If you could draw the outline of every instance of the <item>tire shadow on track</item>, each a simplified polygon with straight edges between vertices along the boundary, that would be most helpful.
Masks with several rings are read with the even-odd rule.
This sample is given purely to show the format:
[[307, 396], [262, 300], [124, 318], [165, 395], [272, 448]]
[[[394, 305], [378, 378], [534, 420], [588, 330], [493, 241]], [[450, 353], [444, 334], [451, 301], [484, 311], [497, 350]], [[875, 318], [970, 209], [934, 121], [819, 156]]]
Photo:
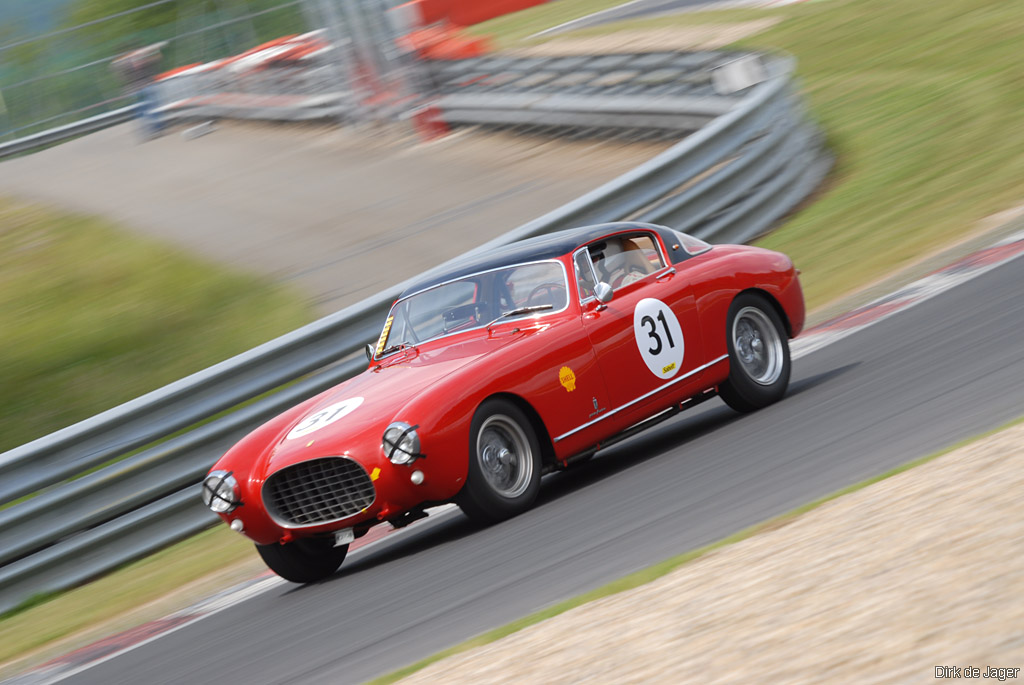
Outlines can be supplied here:
[[860, 366], [864, 362], [860, 361], [856, 361], [836, 368], [819, 373], [809, 377], [792, 381], [786, 395], [787, 398], [800, 394], [806, 391], [828, 382], [853, 370]]
[[[719, 402], [715, 401], [694, 409], [625, 441], [601, 451], [592, 459], [568, 470], [555, 473], [546, 478], [535, 507], [554, 501], [632, 468], [715, 432], [745, 417]], [[829, 382], [853, 370], [860, 365], [859, 361], [791, 382], [786, 398], [791, 398]]]
[[[569, 469], [547, 475], [533, 509], [545, 506], [688, 444], [742, 419], [742, 415], [718, 402], [692, 411], [600, 452], [595, 458]], [[343, 565], [339, 572], [320, 582], [291, 588], [282, 594], [290, 595], [316, 586], [339, 582], [367, 571], [377, 569], [393, 562], [406, 561], [416, 555], [486, 530], [488, 526], [475, 523], [459, 513], [432, 524], [429, 528], [388, 541], [379, 549], [366, 552]], [[787, 397], [792, 397], [811, 390], [855, 369], [862, 363], [855, 362], [791, 382]]]

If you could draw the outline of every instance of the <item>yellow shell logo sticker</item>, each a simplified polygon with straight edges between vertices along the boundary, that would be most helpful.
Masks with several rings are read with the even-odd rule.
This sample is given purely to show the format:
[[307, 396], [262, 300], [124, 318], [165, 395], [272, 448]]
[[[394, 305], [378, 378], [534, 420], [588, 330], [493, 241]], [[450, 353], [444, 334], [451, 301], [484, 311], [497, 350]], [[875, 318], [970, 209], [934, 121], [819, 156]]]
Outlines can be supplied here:
[[563, 366], [559, 372], [559, 381], [565, 388], [569, 392], [575, 391], [576, 386], [576, 377], [572, 369], [567, 366]]

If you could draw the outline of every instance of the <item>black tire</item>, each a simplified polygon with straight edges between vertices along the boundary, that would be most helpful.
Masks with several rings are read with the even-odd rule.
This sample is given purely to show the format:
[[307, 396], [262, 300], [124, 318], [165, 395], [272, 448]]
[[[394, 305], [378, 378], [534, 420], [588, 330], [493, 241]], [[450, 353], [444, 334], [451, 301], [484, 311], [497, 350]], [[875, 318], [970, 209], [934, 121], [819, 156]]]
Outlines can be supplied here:
[[734, 300], [728, 312], [726, 333], [730, 366], [729, 378], [719, 388], [719, 394], [728, 406], [739, 412], [751, 412], [778, 401], [786, 394], [791, 373], [791, 360], [786, 329], [776, 310], [765, 297], [754, 293], [743, 293]]
[[335, 573], [341, 565], [346, 556], [349, 545], [333, 547], [333, 538], [296, 539], [286, 544], [256, 545], [257, 551], [269, 568], [284, 579], [297, 583], [312, 583], [328, 577]]
[[535, 500], [540, 489], [541, 453], [539, 442], [530, 422], [524, 412], [512, 402], [502, 399], [492, 399], [483, 403], [477, 411], [471, 424], [467, 481], [455, 500], [465, 514], [472, 519], [484, 523], [494, 523], [514, 516], [528, 509]]

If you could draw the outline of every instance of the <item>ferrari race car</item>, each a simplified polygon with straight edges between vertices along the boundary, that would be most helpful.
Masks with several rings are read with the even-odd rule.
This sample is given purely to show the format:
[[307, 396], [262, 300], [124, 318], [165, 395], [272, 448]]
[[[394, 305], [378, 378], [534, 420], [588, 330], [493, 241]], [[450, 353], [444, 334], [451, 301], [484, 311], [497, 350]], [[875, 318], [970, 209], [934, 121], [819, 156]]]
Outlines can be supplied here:
[[782, 254], [750, 246], [710, 244], [668, 228], [642, 223], [616, 223], [572, 229], [512, 244], [429, 272], [402, 293], [390, 310], [376, 344], [367, 347], [367, 370], [274, 418], [243, 438], [216, 463], [202, 485], [202, 500], [235, 530], [251, 538], [268, 567], [284, 578], [301, 583], [323, 579], [338, 570], [351, 542], [382, 522], [399, 527], [424, 516], [427, 507], [454, 500], [469, 517], [492, 523], [526, 511], [537, 497], [543, 474], [591, 457], [596, 451], [716, 394], [737, 411], [750, 412], [784, 397], [791, 371], [788, 340], [801, 332], [806, 314], [801, 287], [791, 259]]

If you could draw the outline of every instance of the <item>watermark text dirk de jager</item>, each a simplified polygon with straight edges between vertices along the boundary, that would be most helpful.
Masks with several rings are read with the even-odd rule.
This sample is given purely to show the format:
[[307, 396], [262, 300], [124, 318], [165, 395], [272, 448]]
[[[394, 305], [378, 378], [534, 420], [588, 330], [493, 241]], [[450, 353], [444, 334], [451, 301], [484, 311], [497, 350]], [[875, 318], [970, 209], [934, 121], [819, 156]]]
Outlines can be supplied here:
[[984, 678], [1002, 681], [1019, 678], [1021, 668], [985, 666], [981, 667], [969, 666], [936, 666], [934, 670], [934, 677], [938, 679], [979, 679]]

